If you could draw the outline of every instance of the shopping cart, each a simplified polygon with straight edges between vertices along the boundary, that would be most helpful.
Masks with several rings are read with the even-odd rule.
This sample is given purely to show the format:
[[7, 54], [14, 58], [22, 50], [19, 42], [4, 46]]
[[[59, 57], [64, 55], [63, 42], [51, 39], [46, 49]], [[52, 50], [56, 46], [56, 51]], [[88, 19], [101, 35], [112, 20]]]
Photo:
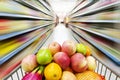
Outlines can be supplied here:
[[[96, 69], [95, 72], [97, 72], [98, 74], [101, 74], [102, 76], [105, 76], [105, 78], [106, 80], [120, 80], [120, 75], [119, 74], [117, 74], [117, 72], [116, 72], [109, 67], [108, 64], [106, 64], [106, 62], [102, 62], [101, 59], [98, 59], [95, 55], [92, 55], [96, 59], [97, 67]], [[25, 75], [25, 72], [23, 70], [20, 65], [14, 69], [13, 71], [9, 73], [9, 75], [7, 75], [3, 80], [21, 80], [24, 75]], [[74, 35], [73, 35], [74, 39], [78, 42], [80, 42], [80, 40], [81, 38]], [[119, 71], [118, 71], [119, 72]]]
[[[105, 76], [105, 79], [108, 80], [120, 80], [120, 75], [118, 74], [116, 74], [118, 73], [108, 67], [108, 65], [102, 62], [101, 59], [97, 59], [97, 57], [93, 55], [92, 56], [96, 59], [97, 67], [95, 71], [96, 72], [99, 74], [102, 74], [100, 75]], [[9, 75], [8, 75], [3, 79], [6, 80], [21, 80], [22, 78], [25, 74], [26, 73], [22, 70], [21, 66], [16, 67]], [[73, 35], [74, 39], [78, 42], [80, 42], [80, 37], [76, 37], [78, 36]], [[118, 70], [118, 72], [119, 72], [119, 71]]]
[[[116, 74], [110, 69], [102, 63], [102, 62], [95, 58], [97, 63], [97, 67], [95, 71], [96, 72], [99, 74], [104, 75], [106, 79], [107, 80], [120, 80], [120, 76]], [[8, 76], [3, 79], [6, 80], [21, 80], [22, 78], [25, 74], [26, 73], [22, 70], [21, 66], [19, 66], [13, 70]]]

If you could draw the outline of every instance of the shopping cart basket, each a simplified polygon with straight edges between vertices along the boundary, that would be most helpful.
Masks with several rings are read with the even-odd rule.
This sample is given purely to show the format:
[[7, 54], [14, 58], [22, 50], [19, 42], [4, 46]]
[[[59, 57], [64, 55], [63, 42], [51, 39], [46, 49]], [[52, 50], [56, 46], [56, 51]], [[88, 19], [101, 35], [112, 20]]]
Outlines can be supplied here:
[[[104, 75], [106, 79], [107, 80], [120, 80], [120, 76], [116, 74], [113, 72], [111, 71], [113, 70], [111, 70], [100, 61], [99, 60], [95, 58], [97, 63], [97, 67], [95, 71], [96, 72], [99, 74]], [[21, 66], [19, 66], [13, 70], [8, 76], [3, 79], [6, 80], [21, 80], [22, 78], [25, 74], [26, 73], [22, 70]]]

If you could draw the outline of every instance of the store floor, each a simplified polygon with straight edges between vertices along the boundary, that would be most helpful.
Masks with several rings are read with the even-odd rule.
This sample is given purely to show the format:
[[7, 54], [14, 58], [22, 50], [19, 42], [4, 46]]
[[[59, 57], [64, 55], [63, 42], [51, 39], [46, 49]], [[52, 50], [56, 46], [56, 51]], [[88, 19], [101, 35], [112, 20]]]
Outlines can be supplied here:
[[62, 43], [66, 40], [74, 40], [75, 42], [75, 40], [72, 35], [72, 31], [68, 28], [66, 28], [64, 24], [59, 23], [53, 30], [53, 32], [49, 38], [45, 43], [43, 46], [48, 46], [48, 44], [54, 41], [55, 41], [61, 44], [62, 46]]

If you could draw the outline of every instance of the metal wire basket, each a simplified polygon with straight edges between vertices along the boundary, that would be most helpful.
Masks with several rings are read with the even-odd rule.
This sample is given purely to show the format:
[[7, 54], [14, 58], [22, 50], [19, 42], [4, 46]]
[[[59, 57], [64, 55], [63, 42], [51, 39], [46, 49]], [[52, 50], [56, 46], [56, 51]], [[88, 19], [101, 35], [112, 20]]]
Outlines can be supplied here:
[[[96, 72], [99, 74], [103, 75], [104, 77], [105, 75], [106, 80], [120, 80], [120, 76], [116, 74], [113, 72], [111, 71], [113, 70], [111, 70], [101, 62], [97, 59], [95, 58], [97, 63], [97, 67], [95, 71]], [[13, 69], [15, 70], [11, 72], [8, 76], [3, 79], [5, 80], [21, 80], [24, 75], [25, 75], [25, 73], [22, 69], [21, 66], [19, 66], [15, 69]]]

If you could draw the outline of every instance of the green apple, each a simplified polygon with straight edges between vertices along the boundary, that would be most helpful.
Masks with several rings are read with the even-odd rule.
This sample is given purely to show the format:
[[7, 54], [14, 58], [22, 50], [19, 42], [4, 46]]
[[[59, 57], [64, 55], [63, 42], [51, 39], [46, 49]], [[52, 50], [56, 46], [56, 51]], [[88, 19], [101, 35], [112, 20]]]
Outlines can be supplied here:
[[86, 55], [87, 50], [85, 46], [86, 45], [84, 45], [80, 43], [76, 45], [76, 51], [79, 53], [83, 53], [81, 54]]
[[50, 63], [52, 60], [52, 54], [50, 50], [48, 49], [40, 49], [37, 54], [36, 57], [37, 55], [37, 62], [42, 65], [44, 65]]

